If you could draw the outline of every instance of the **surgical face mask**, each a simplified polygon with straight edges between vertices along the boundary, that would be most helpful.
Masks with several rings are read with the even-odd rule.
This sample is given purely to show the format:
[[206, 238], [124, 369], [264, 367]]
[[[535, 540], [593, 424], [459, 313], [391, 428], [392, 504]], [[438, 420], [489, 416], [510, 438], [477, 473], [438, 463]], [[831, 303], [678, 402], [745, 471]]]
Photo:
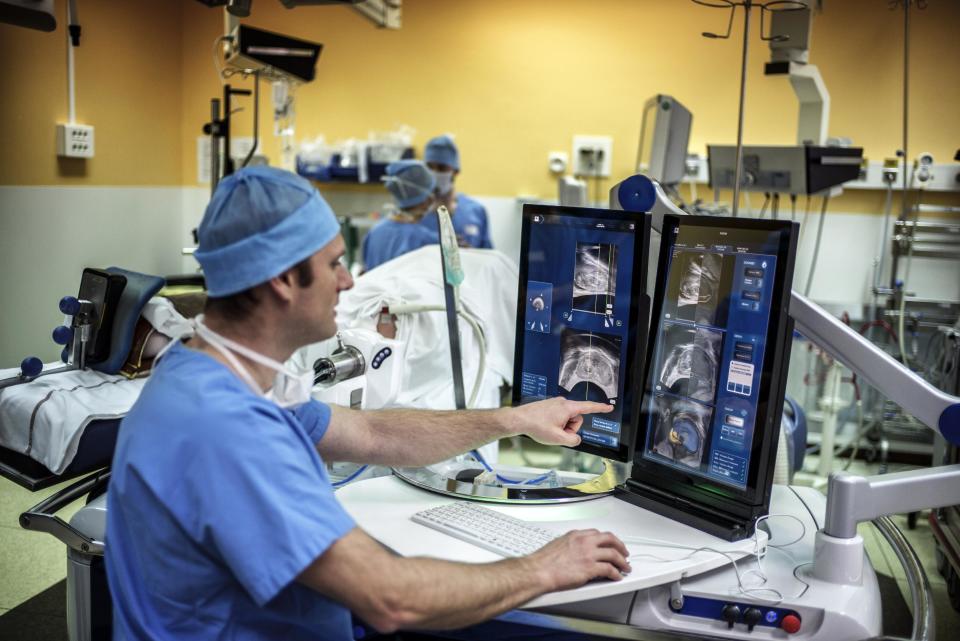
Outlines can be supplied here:
[[449, 194], [453, 186], [453, 171], [443, 172], [434, 171], [434, 175], [436, 180], [436, 192], [442, 196]]
[[314, 374], [311, 370], [299, 373], [291, 371], [281, 363], [214, 332], [203, 324], [201, 315], [194, 320], [197, 335], [218, 350], [230, 363], [255, 393], [261, 393], [260, 388], [246, 368], [241, 365], [234, 353], [244, 356], [277, 372], [272, 388], [263, 396], [284, 408], [291, 408], [305, 403], [311, 400], [311, 391], [313, 386]]

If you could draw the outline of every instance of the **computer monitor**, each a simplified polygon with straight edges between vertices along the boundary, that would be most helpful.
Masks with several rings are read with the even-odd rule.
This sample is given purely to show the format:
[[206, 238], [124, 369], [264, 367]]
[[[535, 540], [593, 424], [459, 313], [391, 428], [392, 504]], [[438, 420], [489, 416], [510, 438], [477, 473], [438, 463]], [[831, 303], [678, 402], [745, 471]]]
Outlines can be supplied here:
[[650, 228], [650, 214], [587, 208], [526, 204], [523, 210], [514, 369], [513, 404], [517, 405], [556, 396], [607, 403], [615, 407], [610, 413], [587, 415], [580, 430], [582, 442], [576, 449], [623, 462], [629, 460], [635, 432], [650, 298], [644, 293]]
[[650, 177], [665, 185], [676, 185], [682, 181], [686, 171], [687, 152], [692, 122], [692, 114], [678, 101], [667, 95], [657, 95], [646, 101], [643, 111], [637, 159], [637, 171]]
[[664, 217], [642, 402], [632, 470], [621, 497], [733, 541], [751, 535], [755, 518], [766, 512], [769, 501], [793, 326], [788, 314], [798, 229], [795, 222], [669, 215]]

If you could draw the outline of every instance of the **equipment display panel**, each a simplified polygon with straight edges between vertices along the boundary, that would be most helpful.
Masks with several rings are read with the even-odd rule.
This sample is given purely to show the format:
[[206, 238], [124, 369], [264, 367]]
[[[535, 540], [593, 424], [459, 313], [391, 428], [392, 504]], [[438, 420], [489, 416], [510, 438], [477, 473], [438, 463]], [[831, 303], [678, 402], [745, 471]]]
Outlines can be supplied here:
[[558, 396], [610, 404], [615, 408], [610, 413], [585, 416], [580, 432], [582, 443], [576, 449], [623, 461], [628, 460], [636, 427], [636, 409], [630, 402], [639, 397], [648, 307], [644, 293], [650, 219], [648, 214], [619, 211], [525, 204], [522, 230], [513, 395], [515, 405]]
[[770, 392], [781, 391], [779, 358], [782, 330], [792, 278], [791, 222], [718, 220], [677, 217], [665, 219], [658, 284], [651, 329], [650, 362], [646, 377], [641, 424], [643, 431], [642, 459], [659, 467], [744, 492], [757, 490], [759, 471], [771, 460], [776, 441], [763, 433], [770, 417], [780, 417]]

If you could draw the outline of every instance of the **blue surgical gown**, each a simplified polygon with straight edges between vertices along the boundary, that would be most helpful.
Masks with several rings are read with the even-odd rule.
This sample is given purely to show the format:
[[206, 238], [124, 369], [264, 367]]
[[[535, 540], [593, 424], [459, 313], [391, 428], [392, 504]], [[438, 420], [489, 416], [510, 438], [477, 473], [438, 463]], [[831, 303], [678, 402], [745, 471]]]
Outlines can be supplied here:
[[425, 246], [439, 243], [439, 238], [436, 231], [432, 232], [421, 224], [414, 222], [400, 222], [388, 218], [380, 221], [365, 236], [362, 244], [364, 266], [368, 271], [392, 259]]
[[[459, 239], [470, 247], [488, 249], [493, 247], [490, 237], [487, 212], [482, 204], [466, 195], [458, 193], [456, 197], [457, 206], [452, 218], [453, 225]], [[421, 224], [431, 230], [435, 235], [438, 231], [438, 215], [434, 211], [422, 219]]]
[[294, 581], [298, 575], [356, 525], [337, 501], [315, 444], [323, 437], [330, 419], [330, 408], [314, 400], [290, 412], [258, 395], [222, 364], [208, 356], [179, 344], [160, 360], [129, 415], [122, 421], [112, 467], [105, 548], [107, 576], [114, 606], [114, 639], [187, 640], [213, 639], [258, 640], [352, 639], [351, 615], [345, 607]]

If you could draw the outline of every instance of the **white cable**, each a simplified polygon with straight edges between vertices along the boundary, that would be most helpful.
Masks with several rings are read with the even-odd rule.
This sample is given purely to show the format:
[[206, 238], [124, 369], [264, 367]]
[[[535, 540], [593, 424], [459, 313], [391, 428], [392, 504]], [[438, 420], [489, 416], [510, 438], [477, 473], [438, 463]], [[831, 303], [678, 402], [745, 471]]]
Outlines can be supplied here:
[[[774, 604], [780, 604], [784, 599], [783, 593], [773, 588], [761, 587], [746, 587], [743, 582], [744, 576], [754, 575], [758, 577], [762, 585], [766, 583], [767, 577], [763, 569], [762, 561], [769, 547], [780, 549], [796, 544], [805, 538], [807, 530], [804, 521], [792, 514], [768, 514], [757, 519], [755, 523], [754, 544], [754, 554], [758, 568], [742, 572], [731, 553], [738, 550], [729, 551], [707, 546], [694, 547], [646, 537], [626, 536], [620, 537], [623, 542], [674, 549], [689, 550], [688, 554], [678, 558], [668, 558], [645, 552], [631, 554], [629, 558], [644, 557], [664, 562], [674, 562], [687, 559], [700, 552], [711, 552], [723, 556], [729, 560], [737, 578], [736, 588], [740, 594]], [[774, 545], [768, 540], [762, 551], [759, 539], [759, 523], [774, 517], [783, 517], [795, 520], [801, 527], [801, 535], [786, 543]], [[796, 577], [798, 567], [793, 569], [795, 578], [806, 586], [800, 597], [810, 585]], [[767, 593], [775, 595], [774, 599], [758, 596], [758, 593]]]
[[[457, 312], [472, 328], [478, 343], [480, 354], [480, 360], [478, 370], [468, 403], [468, 408], [474, 408], [482, 383], [486, 366], [486, 346], [484, 334], [477, 320], [461, 306], [458, 306]], [[438, 305], [418, 305], [402, 304], [390, 307], [391, 314], [402, 315], [433, 311], [438, 312], [446, 311], [446, 307]]]

